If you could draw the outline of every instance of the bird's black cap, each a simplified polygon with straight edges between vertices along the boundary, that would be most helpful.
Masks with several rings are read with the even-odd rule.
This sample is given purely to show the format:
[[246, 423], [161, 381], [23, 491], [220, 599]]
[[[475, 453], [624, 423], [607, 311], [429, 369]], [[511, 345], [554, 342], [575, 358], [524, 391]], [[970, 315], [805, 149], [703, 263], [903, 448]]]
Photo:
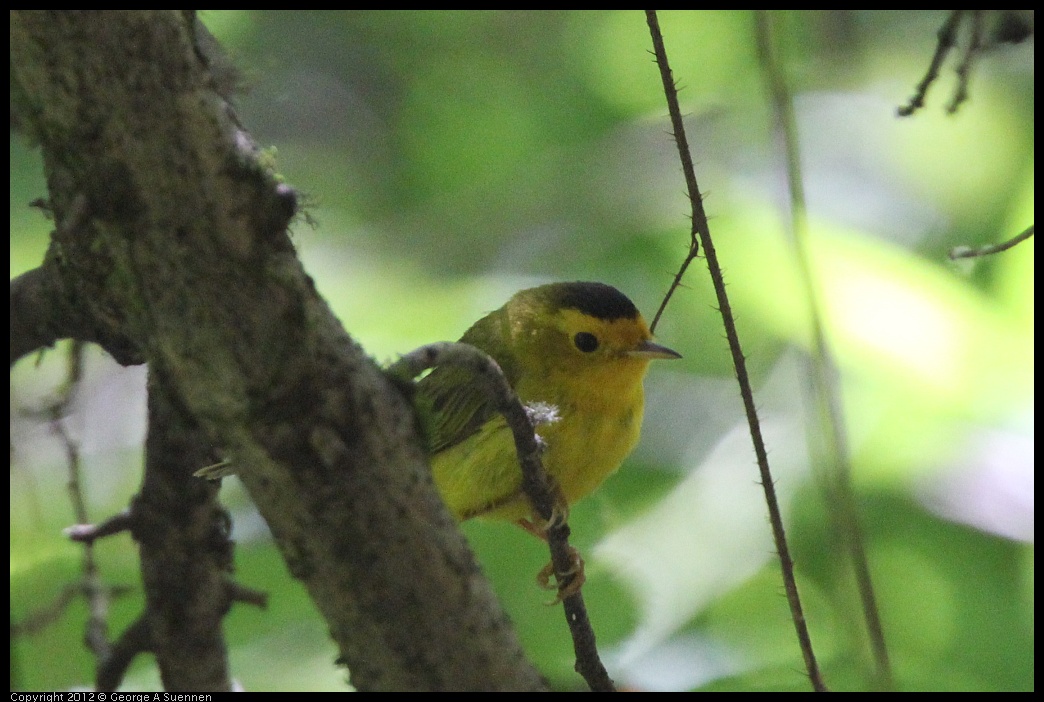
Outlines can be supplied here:
[[548, 285], [552, 304], [562, 309], [574, 309], [598, 319], [609, 321], [622, 318], [635, 319], [640, 313], [628, 297], [612, 286], [595, 282], [571, 282]]

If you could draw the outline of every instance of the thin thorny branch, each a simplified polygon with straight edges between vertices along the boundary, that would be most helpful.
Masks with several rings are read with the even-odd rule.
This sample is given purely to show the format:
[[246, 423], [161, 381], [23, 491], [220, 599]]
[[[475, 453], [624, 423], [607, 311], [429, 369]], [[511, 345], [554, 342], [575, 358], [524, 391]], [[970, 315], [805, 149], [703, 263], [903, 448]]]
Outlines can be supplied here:
[[785, 535], [781, 513], [768, 461], [745, 361], [725, 287], [724, 280], [710, 233], [686, 137], [675, 86], [655, 10], [647, 10], [646, 14], [676, 142], [684, 173], [692, 210], [693, 228], [698, 234], [711, 276], [734, 364], [760, 473], [760, 481], [765, 495], [774, 541], [780, 561], [785, 591], [807, 671], [814, 689], [826, 690], [812, 647], [794, 575], [794, 569]]
[[892, 672], [861, 530], [851, 482], [851, 458], [837, 379], [836, 365], [825, 335], [818, 292], [815, 285], [809, 249], [807, 212], [799, 158], [798, 137], [792, 102], [773, 35], [770, 14], [766, 11], [757, 11], [757, 38], [760, 60], [765, 72], [771, 97], [777, 138], [784, 153], [791, 204], [791, 239], [809, 307], [808, 311], [813, 331], [812, 366], [815, 415], [824, 424], [822, 434], [827, 439], [826, 456], [834, 461], [834, 470], [828, 473], [826, 503], [853, 566], [875, 662], [877, 685], [883, 689], [893, 689]]
[[[568, 591], [574, 576], [574, 551], [568, 544], [569, 528], [565, 518], [555, 510], [556, 500], [555, 490], [542, 465], [540, 448], [531, 419], [496, 362], [483, 352], [467, 344], [443, 342], [426, 345], [405, 355], [387, 369], [391, 377], [410, 379], [437, 365], [455, 365], [472, 373], [483, 383], [512, 432], [523, 477], [522, 486], [539, 517], [548, 524], [547, 539], [560, 592]], [[599, 657], [594, 634], [581, 593], [577, 590], [562, 600], [568, 626], [573, 640], [576, 659], [575, 669], [586, 680], [592, 691], [614, 691], [615, 687]]]

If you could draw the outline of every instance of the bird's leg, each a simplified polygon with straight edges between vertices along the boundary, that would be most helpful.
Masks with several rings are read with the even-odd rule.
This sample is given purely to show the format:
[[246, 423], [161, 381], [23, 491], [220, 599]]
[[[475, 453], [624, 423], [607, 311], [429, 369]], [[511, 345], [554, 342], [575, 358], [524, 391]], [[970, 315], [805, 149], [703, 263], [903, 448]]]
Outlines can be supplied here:
[[517, 521], [518, 525], [529, 533], [546, 542], [548, 538], [546, 533], [551, 529], [561, 525], [566, 521], [568, 514], [568, 506], [563, 502], [556, 502], [553, 508], [551, 518], [545, 522], [536, 515], [532, 518], [523, 518]]
[[[540, 587], [547, 590], [559, 590], [556, 598], [546, 604], [555, 605], [579, 591], [585, 582], [584, 562], [578, 550], [568, 545], [571, 564], [567, 571], [560, 573], [556, 572], [553, 561], [544, 566], [537, 575], [536, 580]], [[551, 517], [546, 522], [538, 517], [519, 519], [517, 525], [544, 541], [548, 541], [548, 530], [561, 525], [567, 520], [568, 506], [564, 500], [558, 499], [555, 503]], [[550, 579], [554, 575], [557, 585], [550, 584]]]
[[551, 515], [547, 521], [543, 520], [533, 507], [533, 517], [518, 519], [517, 524], [526, 531], [546, 542], [547, 538], [547, 532], [551, 529], [562, 525], [568, 520], [569, 506], [557, 485], [551, 484], [554, 497]]

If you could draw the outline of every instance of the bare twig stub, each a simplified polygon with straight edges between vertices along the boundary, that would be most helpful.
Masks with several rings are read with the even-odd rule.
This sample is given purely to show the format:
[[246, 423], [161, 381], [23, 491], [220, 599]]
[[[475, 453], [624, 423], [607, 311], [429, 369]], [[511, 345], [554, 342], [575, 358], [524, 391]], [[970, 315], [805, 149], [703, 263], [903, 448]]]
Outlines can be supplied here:
[[980, 257], [994, 254], [1005, 251], [1032, 237], [1034, 233], [1034, 225], [1030, 225], [1024, 231], [1008, 240], [998, 244], [985, 246], [980, 248], [960, 247], [956, 247], [950, 251], [949, 256], [951, 260]]

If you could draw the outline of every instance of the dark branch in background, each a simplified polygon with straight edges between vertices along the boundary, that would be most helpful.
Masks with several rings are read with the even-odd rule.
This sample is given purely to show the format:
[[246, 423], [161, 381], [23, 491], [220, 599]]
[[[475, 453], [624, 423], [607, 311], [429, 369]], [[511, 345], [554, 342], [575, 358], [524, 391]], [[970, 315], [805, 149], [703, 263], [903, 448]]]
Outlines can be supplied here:
[[951, 260], [955, 260], [963, 258], [972, 258], [990, 255], [1005, 251], [1011, 248], [1033, 236], [1034, 232], [1034, 225], [1031, 224], [1028, 228], [1014, 237], [1000, 244], [990, 245], [974, 249], [965, 246], [955, 247], [950, 251], [949, 256]]
[[232, 570], [233, 552], [230, 517], [217, 500], [220, 485], [191, 478], [194, 467], [214, 462], [215, 452], [204, 430], [170, 393], [170, 383], [156, 381], [157, 369], [150, 368], [148, 387], [148, 431], [145, 447], [145, 474], [141, 490], [132, 503], [132, 534], [139, 547], [142, 578], [145, 591], [145, 620], [165, 691], [230, 691], [232, 681], [228, 670], [227, 651], [221, 624], [232, 603], [227, 583]]
[[953, 97], [947, 107], [947, 113], [954, 114], [959, 107], [968, 97], [968, 82], [970, 78], [972, 65], [982, 50], [983, 18], [983, 10], [971, 10], [971, 35], [968, 46], [956, 70], [958, 81]]
[[[55, 603], [21, 623], [19, 631], [33, 631], [54, 620], [79, 594], [86, 598], [88, 606], [85, 641], [97, 660], [96, 687], [103, 691], [116, 691], [136, 654], [154, 652], [167, 690], [229, 689], [230, 683], [224, 667], [225, 653], [220, 621], [235, 600], [265, 607], [266, 595], [232, 582], [228, 516], [216, 502], [217, 485], [184, 478], [194, 465], [212, 459], [205, 438], [188, 430], [183, 417], [157, 416], [156, 404], [163, 394], [150, 387], [150, 415], [147, 449], [149, 464], [144, 485], [133, 506], [96, 525], [90, 524], [81, 481], [79, 450], [62, 423], [82, 374], [84, 343], [71, 344], [69, 377], [56, 402], [48, 409], [52, 427], [66, 450], [70, 473], [68, 486], [77, 524], [64, 530], [69, 539], [84, 545], [83, 576], [78, 583], [68, 586]], [[113, 646], [107, 639], [109, 603], [116, 592], [130, 592], [104, 585], [94, 559], [94, 542], [101, 538], [130, 530], [141, 545], [141, 557], [147, 609]]]
[[938, 77], [940, 68], [947, 55], [955, 45], [958, 26], [965, 11], [959, 10], [952, 10], [950, 14], [938, 32], [938, 42], [926, 74], [916, 87], [915, 94], [906, 105], [898, 109], [898, 116], [909, 116], [922, 107], [929, 88]]
[[785, 590], [808, 674], [815, 690], [826, 690], [812, 647], [794, 575], [794, 569], [786, 539], [782, 518], [771, 474], [745, 361], [725, 287], [723, 276], [709, 231], [686, 137], [675, 86], [655, 10], [647, 10], [646, 14], [676, 142], [684, 173], [692, 210], [693, 226], [699, 235], [715, 291], [719, 310], [722, 317], [750, 430], [768, 510], [774, 541], [780, 561]]
[[[112, 599], [129, 593], [131, 588], [124, 586], [114, 586], [104, 583], [95, 559], [93, 544], [90, 540], [83, 540], [82, 574], [79, 580], [66, 586], [54, 601], [13, 627], [13, 633], [33, 633], [51, 624], [81, 595], [86, 601], [88, 616], [85, 628], [84, 641], [96, 658], [101, 659], [109, 654], [109, 645], [107, 637], [109, 605]], [[51, 430], [60, 442], [65, 453], [69, 476], [67, 486], [75, 520], [82, 524], [89, 520], [81, 477], [81, 464], [79, 446], [66, 429], [64, 419], [69, 413], [73, 397], [81, 385], [84, 357], [84, 343], [75, 341], [68, 348], [68, 373], [54, 400], [46, 410]]]
[[[58, 595], [45, 605], [36, 609], [18, 622], [12, 622], [10, 633], [12, 637], [37, 634], [53, 624], [64, 615], [68, 608], [80, 596], [87, 596], [82, 580], [66, 585]], [[116, 585], [107, 587], [107, 597], [114, 600], [132, 593], [135, 589], [129, 586]]]
[[[50, 407], [52, 430], [59, 438], [65, 450], [69, 473], [69, 480], [67, 486], [77, 523], [86, 523], [89, 519], [81, 481], [81, 464], [78, 446], [65, 429], [63, 418], [68, 414], [71, 401], [82, 380], [84, 356], [84, 344], [78, 341], [70, 344], [68, 378], [60, 393], [60, 399]], [[102, 581], [94, 556], [93, 543], [84, 543], [83, 554], [81, 588], [87, 602], [89, 614], [86, 626], [85, 641], [96, 658], [102, 659], [109, 654], [109, 646], [107, 636], [108, 627], [109, 589]]]
[[84, 642], [98, 661], [107, 660], [112, 653], [108, 637], [108, 617], [110, 600], [131, 593], [131, 587], [107, 585], [103, 580], [94, 556], [93, 542], [101, 536], [126, 531], [129, 523], [126, 512], [108, 521], [99, 529], [90, 525], [81, 476], [81, 464], [79, 446], [66, 429], [64, 421], [76, 392], [81, 386], [85, 343], [75, 340], [68, 349], [68, 373], [54, 401], [46, 410], [51, 430], [58, 438], [65, 452], [69, 475], [67, 487], [77, 525], [64, 530], [71, 540], [83, 543], [82, 574], [79, 580], [66, 586], [52, 602], [27, 616], [23, 621], [12, 625], [12, 636], [36, 633], [55, 622], [78, 597], [84, 597], [89, 615], [85, 625]]
[[[791, 238], [809, 306], [808, 312], [813, 331], [811, 366], [815, 411], [809, 425], [815, 427], [825, 424], [821, 433], [828, 441], [824, 458], [834, 463], [834, 469], [826, 471], [825, 504], [853, 564], [864, 615], [876, 666], [876, 684], [879, 689], [894, 689], [892, 673], [867, 558], [863, 545], [863, 537], [851, 482], [851, 457], [837, 378], [837, 368], [826, 339], [809, 251], [807, 212], [800, 165], [798, 135], [792, 102], [773, 35], [771, 17], [767, 11], [756, 11], [759, 56], [770, 92], [777, 139], [784, 154], [791, 205]], [[815, 460], [816, 451], [810, 445], [809, 456]]]
[[[465, 369], [480, 379], [512, 432], [523, 476], [522, 487], [538, 515], [548, 526], [546, 532], [553, 565], [560, 592], [568, 592], [575, 576], [575, 551], [567, 542], [570, 531], [566, 520], [555, 510], [556, 492], [543, 467], [540, 455], [542, 450], [529, 415], [496, 362], [486, 354], [469, 344], [442, 342], [424, 346], [405, 355], [386, 370], [391, 377], [410, 380], [429, 368], [442, 365], [452, 365]], [[588, 618], [581, 593], [577, 590], [562, 600], [566, 618], [573, 641], [576, 658], [575, 670], [586, 680], [592, 691], [614, 691], [614, 685], [599, 657], [593, 629]]]
[[900, 117], [910, 116], [924, 105], [928, 90], [938, 77], [940, 69], [947, 56], [956, 45], [961, 26], [965, 18], [971, 16], [970, 40], [956, 69], [958, 80], [954, 94], [946, 109], [952, 115], [968, 97], [968, 87], [974, 62], [984, 53], [999, 44], [1019, 44], [1034, 33], [1032, 11], [1008, 10], [952, 10], [938, 32], [937, 44], [925, 76], [916, 86], [915, 93], [907, 104], [898, 108], [897, 113]]

